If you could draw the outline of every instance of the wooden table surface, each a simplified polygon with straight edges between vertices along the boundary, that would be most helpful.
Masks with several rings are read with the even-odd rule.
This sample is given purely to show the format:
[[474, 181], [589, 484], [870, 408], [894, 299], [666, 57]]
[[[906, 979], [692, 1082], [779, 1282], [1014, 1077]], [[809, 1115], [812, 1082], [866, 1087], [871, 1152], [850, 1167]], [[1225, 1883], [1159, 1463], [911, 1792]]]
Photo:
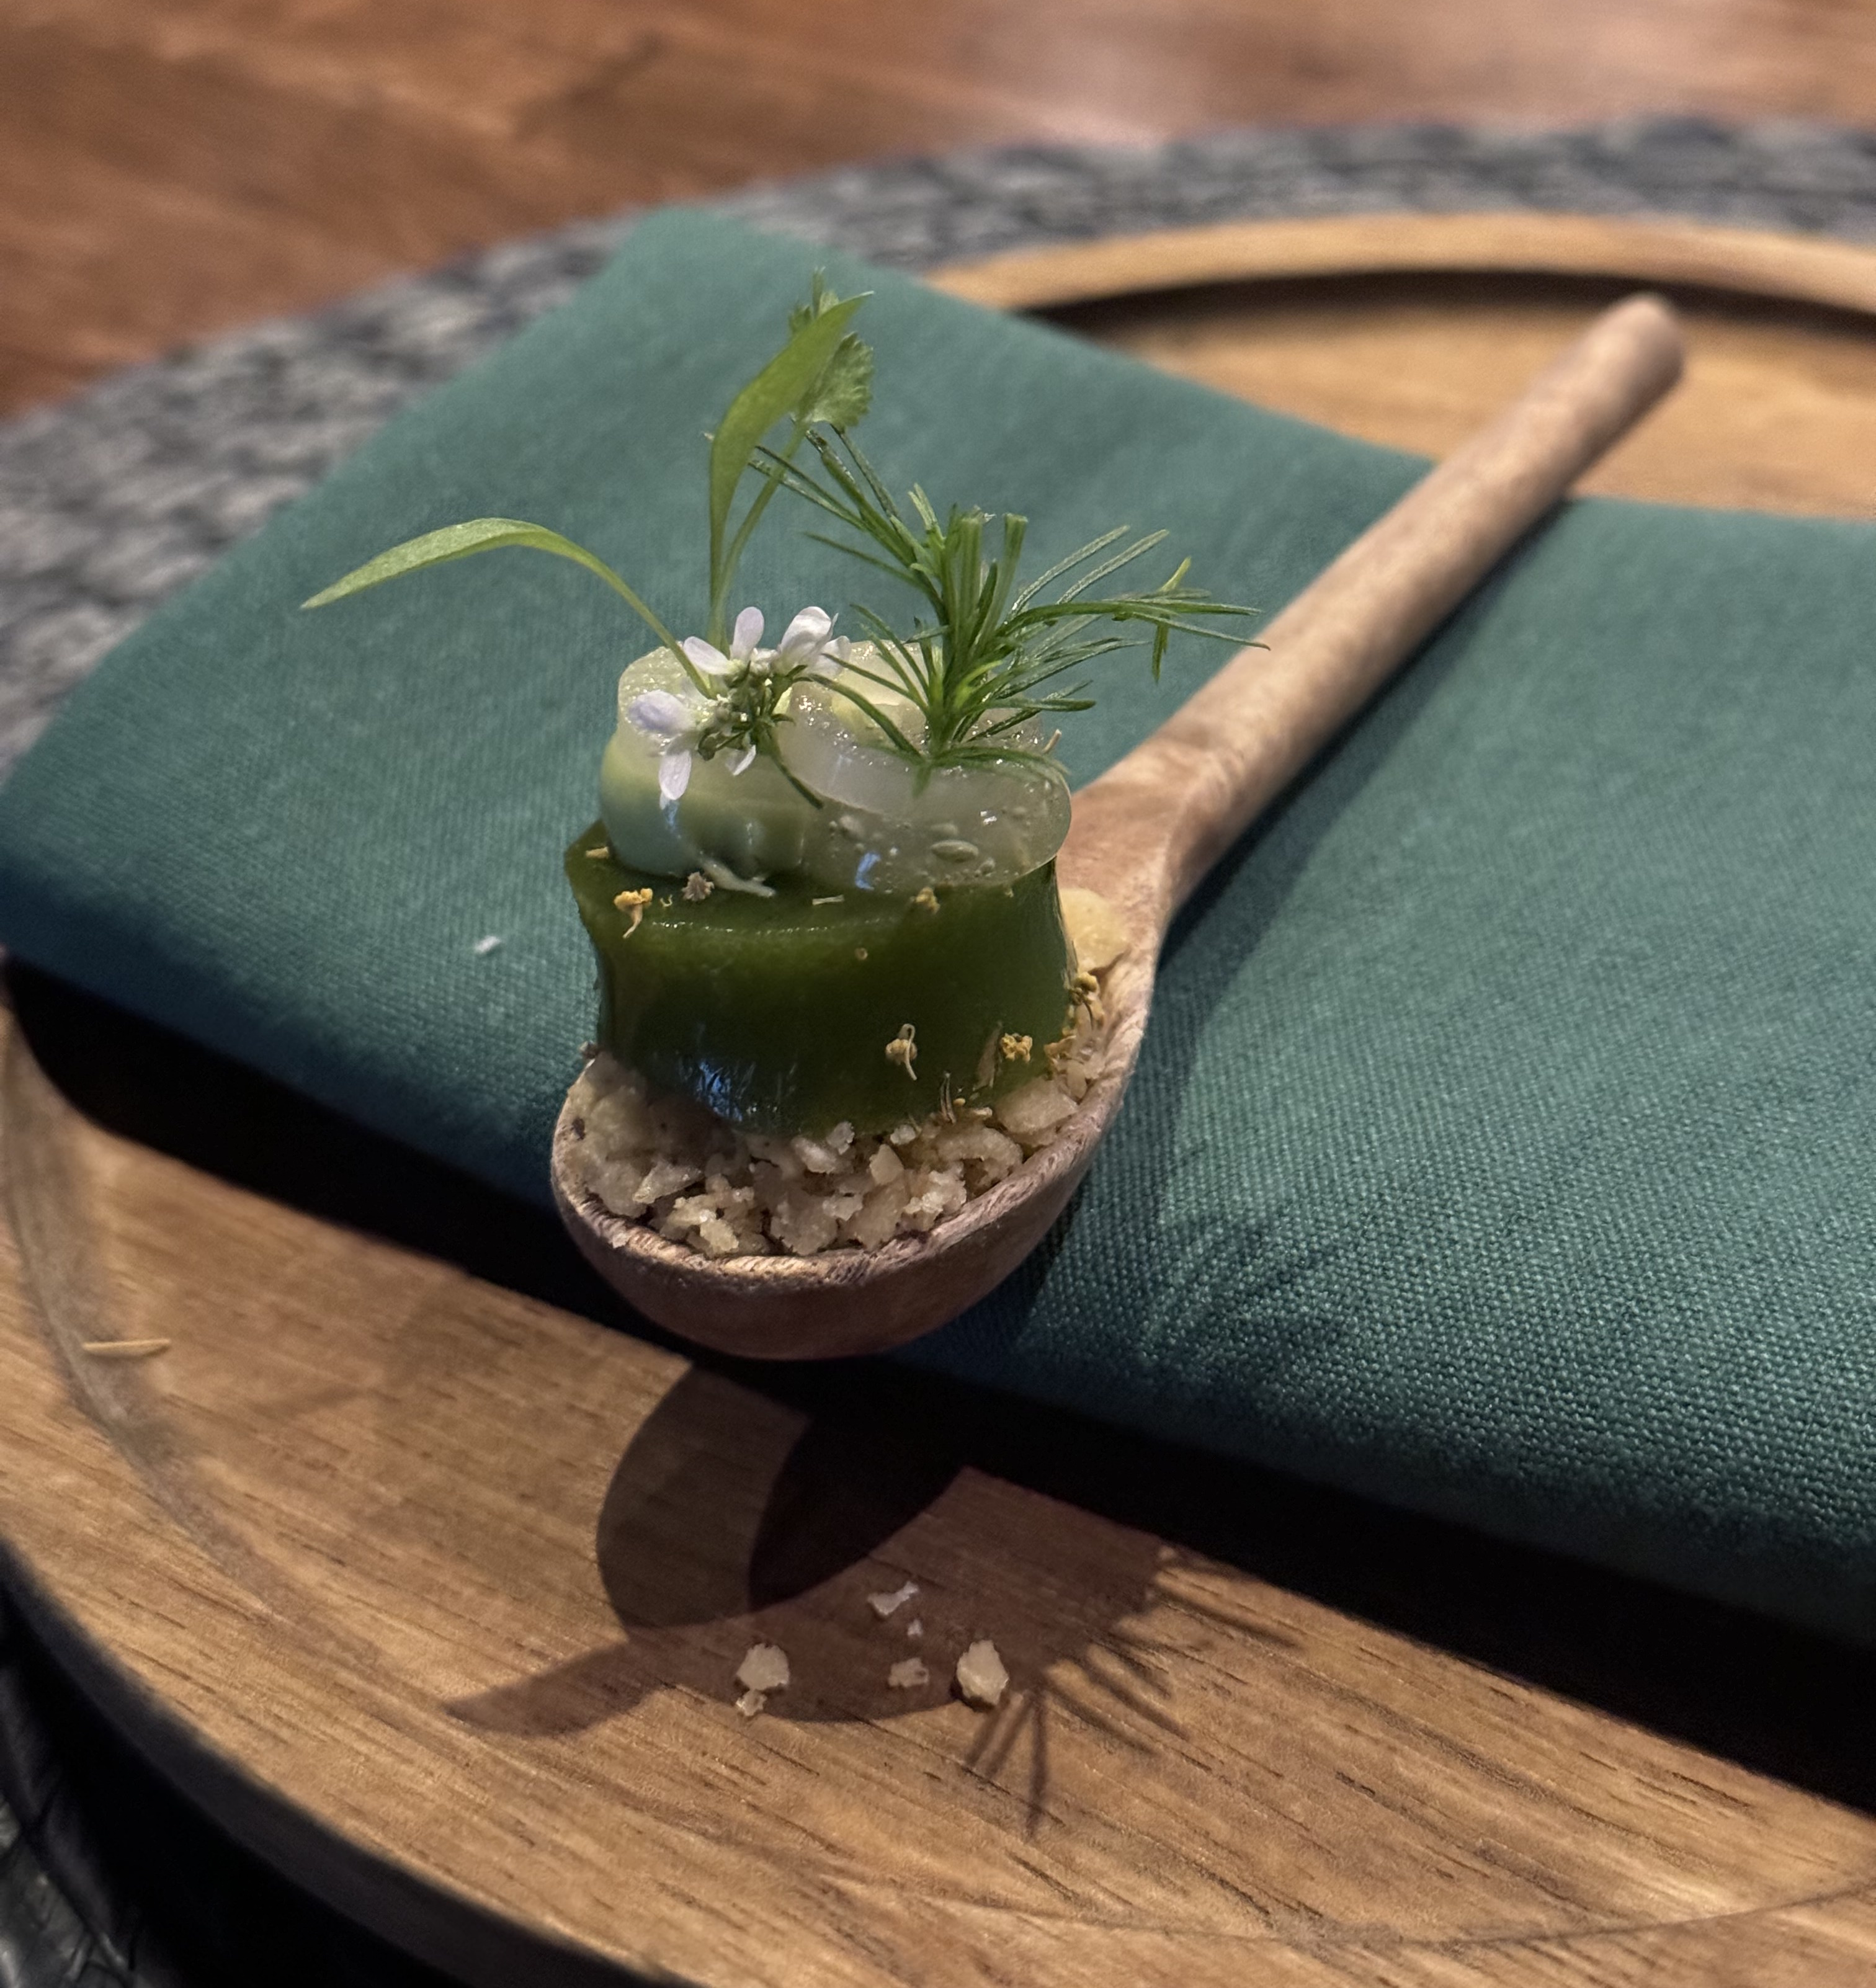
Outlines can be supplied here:
[[1876, 120], [1876, 8], [1844, 0], [0, 0], [0, 409], [56, 397], [100, 371], [256, 316], [303, 308], [389, 272], [570, 218], [901, 152], [1029, 139], [1141, 143], [1229, 123], [1433, 117], [1553, 123], [1658, 110]]
[[[925, 1], [917, 8], [844, 0], [0, 0], [0, 411], [56, 397], [103, 370], [258, 316], [306, 307], [388, 273], [570, 218], [897, 153], [1026, 139], [1143, 142], [1233, 123], [1442, 117], [1553, 123], [1627, 113], [1684, 111], [1876, 121], [1876, 7], [1837, 0], [1331, 0]], [[1793, 1791], [1792, 1814], [1861, 1844], [1870, 1800], [1868, 1665], [1793, 1635], [1317, 1494], [1262, 1480], [1261, 1573], [1338, 1614], [1385, 1670], [1421, 1645], [1536, 1683], [1553, 1709], [1584, 1702], [1662, 1747], [1711, 1751], [1720, 1778]], [[1786, 1891], [1789, 1923], [1689, 1912], [1709, 1937], [1684, 1978], [1756, 1983], [1876, 1978], [1866, 1901], [1834, 1911], [1827, 1942], [1810, 1945], [1800, 1885]], [[1435, 1965], [1427, 1980], [1639, 1981], [1661, 1959], [1645, 1948], [1493, 1957], [1489, 1942]], [[1130, 1452], [1158, 1501], [1121, 1515], [1165, 1536], [1204, 1533], [1217, 1471], [1195, 1462], [1183, 1489], [1156, 1456]], [[1685, 1858], [1695, 1871], [1734, 1838], [1690, 1785]], [[1080, 1505], [1093, 1479], [1070, 1469], [1057, 1489]], [[1591, 1746], [1554, 1790], [1563, 1810]], [[1242, 1562], [1242, 1542], [1205, 1538], [1211, 1550]]]

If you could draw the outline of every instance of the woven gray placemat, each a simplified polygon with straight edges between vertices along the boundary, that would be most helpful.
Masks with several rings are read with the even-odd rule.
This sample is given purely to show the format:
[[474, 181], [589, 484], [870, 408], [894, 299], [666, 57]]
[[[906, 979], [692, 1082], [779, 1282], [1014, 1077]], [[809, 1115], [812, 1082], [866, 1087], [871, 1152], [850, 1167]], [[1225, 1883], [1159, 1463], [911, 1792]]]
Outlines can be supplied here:
[[[387, 284], [319, 313], [253, 327], [114, 376], [72, 401], [0, 424], [0, 771], [38, 734], [65, 691], [150, 611], [319, 478], [398, 410], [563, 299], [602, 262], [630, 224], [629, 216], [580, 224]], [[1876, 240], [1876, 136], [1786, 120], [1726, 127], [1705, 120], [1652, 119], [1536, 134], [1418, 125], [1292, 131], [1235, 130], [1141, 150], [1031, 146], [864, 167], [739, 194], [718, 204], [752, 222], [908, 269], [1054, 242], [1222, 219], [1396, 210], [1513, 209], [1671, 215]], [[52, 1746], [0, 1599], [0, 1983], [6, 1988], [154, 1988], [177, 1981], [131, 1879], [100, 1857]], [[412, 1981], [411, 1969], [367, 1946], [343, 1969], [360, 1988]], [[238, 1871], [219, 1869], [215, 1895], [241, 1882]]]
[[[387, 284], [316, 314], [257, 326], [113, 377], [69, 402], [0, 424], [0, 771], [36, 734], [65, 691], [147, 613], [348, 454], [401, 406], [464, 367], [566, 296], [602, 262], [630, 224], [623, 218], [580, 224]], [[1148, 148], [1023, 147], [855, 168], [736, 195], [721, 204], [752, 222], [907, 268], [1056, 241], [1226, 218], [1407, 209], [1533, 208], [1603, 212], [1671, 211], [1715, 220], [1876, 238], [1876, 137], [1789, 121], [1728, 127], [1685, 119], [1617, 123], [1562, 132], [1511, 134], [1425, 125], [1297, 131], [1237, 130]]]

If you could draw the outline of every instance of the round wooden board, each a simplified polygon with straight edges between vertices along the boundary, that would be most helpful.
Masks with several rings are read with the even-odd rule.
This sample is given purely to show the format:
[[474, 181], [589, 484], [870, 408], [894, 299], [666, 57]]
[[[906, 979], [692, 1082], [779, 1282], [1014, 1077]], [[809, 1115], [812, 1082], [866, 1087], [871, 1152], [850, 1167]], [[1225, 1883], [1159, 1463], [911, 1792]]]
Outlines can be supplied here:
[[[1285, 1577], [1277, 1545], [1238, 1564], [1024, 1482], [932, 1447], [902, 1405], [830, 1414], [461, 1267], [485, 1258], [485, 1205], [465, 1188], [458, 1247], [401, 1243], [232, 1178], [164, 1150], [184, 1119], [247, 1181], [290, 1180], [297, 1141], [346, 1141], [143, 1036], [134, 1048], [42, 986], [32, 1030], [8, 1027], [0, 1079], [0, 1516], [15, 1583], [69, 1665], [141, 1746], [246, 1839], [340, 1905], [473, 1983], [603, 1980], [615, 1964], [708, 1984], [1573, 1983], [1861, 1981], [1876, 1969], [1876, 1821], [1764, 1770], [1721, 1733], [1710, 1747], [1345, 1610]], [[1717, 232], [1505, 216], [1247, 225], [999, 260], [939, 279], [991, 302], [1043, 306], [1168, 366], [1379, 439], [1435, 450], [1472, 424], [1627, 279], [1691, 284], [1694, 361], [1685, 401], [1610, 462], [1600, 488], [1843, 512], [1866, 509], [1876, 403], [1876, 252]], [[958, 1652], [977, 1634], [995, 1638], [1013, 1680], [999, 1712], [973, 1712], [946, 1689]], [[1647, 1596], [1496, 1549], [1478, 1566], [1531, 1578], [1646, 1618]], [[734, 1709], [737, 1663], [757, 1640], [786, 1649], [794, 1680], [755, 1720]], [[1755, 1630], [1688, 1604], [1676, 1648], [1759, 1652]], [[1269, 1481], [1192, 1462], [1189, 1482], [1287, 1506]], [[1115, 1438], [1115, 1470], [1187, 1467]], [[866, 1598], [910, 1578], [921, 1593], [884, 1621]], [[166, 1340], [149, 1359], [100, 1357], [87, 1344]], [[891, 1690], [888, 1667], [920, 1655], [930, 1683]]]
[[1377, 215], [1212, 226], [999, 257], [945, 272], [940, 286], [997, 307], [1055, 310], [1063, 322], [1175, 372], [1380, 443], [1438, 455], [1494, 413], [1581, 327], [1593, 304], [1639, 286], [1668, 291], [1689, 318], [1690, 360], [1682, 387], [1584, 481], [1584, 489], [1664, 501], [1861, 516], [1876, 512], [1876, 251], [1839, 242], [1668, 223], [1505, 214], [1426, 216]]

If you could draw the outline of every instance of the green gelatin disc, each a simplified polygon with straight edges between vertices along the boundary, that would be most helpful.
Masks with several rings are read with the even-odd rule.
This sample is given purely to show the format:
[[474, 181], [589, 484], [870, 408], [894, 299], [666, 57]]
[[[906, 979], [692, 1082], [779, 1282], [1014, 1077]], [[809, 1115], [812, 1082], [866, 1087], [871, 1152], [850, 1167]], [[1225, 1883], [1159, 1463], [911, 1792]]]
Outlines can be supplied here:
[[[655, 1087], [686, 1094], [745, 1131], [821, 1136], [844, 1121], [858, 1132], [882, 1132], [955, 1104], [978, 1104], [1046, 1071], [1043, 1049], [1064, 1031], [1071, 1008], [1070, 955], [1050, 863], [1005, 884], [948, 886], [921, 901], [850, 891], [835, 897], [788, 884], [764, 897], [719, 888], [695, 902], [670, 877], [620, 865], [605, 847], [604, 826], [597, 823], [568, 849], [566, 869], [600, 964], [600, 1043]], [[614, 901], [622, 892], [650, 888], [637, 923]], [[1004, 1036], [1032, 1039], [1027, 1062], [1002, 1053]], [[908, 1072], [900, 1043], [909, 1026], [915, 1052]]]

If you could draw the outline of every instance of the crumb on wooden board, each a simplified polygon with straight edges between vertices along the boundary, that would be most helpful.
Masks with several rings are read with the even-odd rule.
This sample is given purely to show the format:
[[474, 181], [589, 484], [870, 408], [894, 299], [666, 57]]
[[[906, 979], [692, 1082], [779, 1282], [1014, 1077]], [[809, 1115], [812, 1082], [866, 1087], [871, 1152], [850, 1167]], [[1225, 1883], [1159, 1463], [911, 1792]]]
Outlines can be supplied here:
[[736, 1681], [750, 1689], [767, 1691], [783, 1689], [789, 1682], [790, 1669], [786, 1654], [778, 1646], [765, 1641], [751, 1645], [736, 1672]]
[[967, 1703], [979, 1709], [994, 1709], [1000, 1704], [1009, 1683], [1008, 1673], [993, 1641], [985, 1637], [972, 1641], [959, 1657], [955, 1672], [958, 1692]]
[[749, 1647], [735, 1674], [735, 1682], [745, 1689], [735, 1702], [735, 1709], [746, 1719], [753, 1718], [765, 1709], [769, 1696], [787, 1688], [791, 1679], [789, 1661], [779, 1645], [759, 1641]]

